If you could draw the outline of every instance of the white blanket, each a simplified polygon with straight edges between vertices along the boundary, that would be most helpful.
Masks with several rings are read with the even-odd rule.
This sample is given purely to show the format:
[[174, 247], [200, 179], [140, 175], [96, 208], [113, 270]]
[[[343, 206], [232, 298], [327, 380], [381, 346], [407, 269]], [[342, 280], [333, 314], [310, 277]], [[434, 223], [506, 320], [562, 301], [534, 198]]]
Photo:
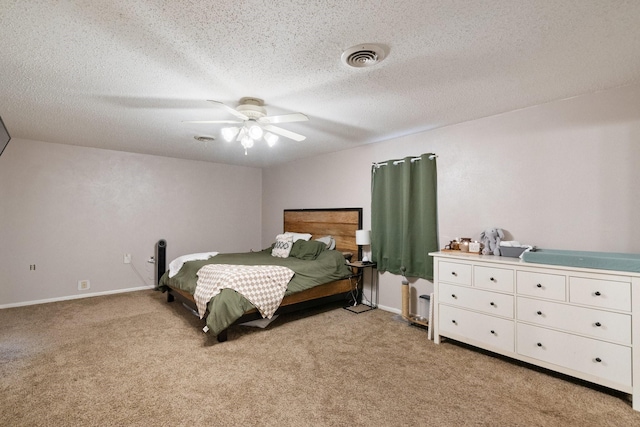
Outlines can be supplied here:
[[220, 252], [206, 252], [204, 253], [196, 253], [192, 254], [184, 255], [175, 259], [170, 263], [169, 268], [169, 278], [174, 277], [179, 271], [182, 267], [185, 262], [197, 260], [206, 260], [216, 255]]
[[288, 283], [295, 273], [290, 268], [279, 266], [247, 266], [216, 264], [209, 264], [201, 268], [197, 273], [198, 278], [194, 295], [200, 318], [204, 317], [209, 301], [223, 289], [227, 288], [235, 290], [252, 303], [259, 311], [263, 318], [271, 318], [281, 303], [287, 288]]

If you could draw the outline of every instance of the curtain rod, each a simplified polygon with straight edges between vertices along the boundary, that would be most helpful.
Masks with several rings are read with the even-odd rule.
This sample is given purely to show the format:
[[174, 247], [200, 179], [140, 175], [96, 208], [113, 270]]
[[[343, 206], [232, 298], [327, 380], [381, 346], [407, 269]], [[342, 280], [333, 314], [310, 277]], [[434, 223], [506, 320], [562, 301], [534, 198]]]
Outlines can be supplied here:
[[[371, 162], [373, 163], [371, 164], [377, 168], [388, 165], [388, 161], [379, 163], [375, 162]], [[405, 159], [403, 159], [399, 160], [393, 161], [393, 165], [395, 165], [400, 164], [405, 162]], [[416, 161], [421, 160], [421, 157], [414, 157], [410, 159], [412, 163]], [[433, 160], [438, 157], [437, 155], [433, 154], [429, 155], [429, 160]]]

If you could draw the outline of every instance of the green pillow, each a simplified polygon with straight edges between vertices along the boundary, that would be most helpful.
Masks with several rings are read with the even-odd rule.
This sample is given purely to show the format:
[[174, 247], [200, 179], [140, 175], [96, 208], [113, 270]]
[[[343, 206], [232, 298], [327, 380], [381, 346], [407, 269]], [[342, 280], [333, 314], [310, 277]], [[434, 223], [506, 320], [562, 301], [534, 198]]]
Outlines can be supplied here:
[[320, 253], [326, 250], [326, 244], [322, 242], [313, 240], [309, 241], [302, 240], [298, 240], [294, 243], [289, 256], [291, 257], [295, 257], [302, 260], [314, 260], [318, 257]]

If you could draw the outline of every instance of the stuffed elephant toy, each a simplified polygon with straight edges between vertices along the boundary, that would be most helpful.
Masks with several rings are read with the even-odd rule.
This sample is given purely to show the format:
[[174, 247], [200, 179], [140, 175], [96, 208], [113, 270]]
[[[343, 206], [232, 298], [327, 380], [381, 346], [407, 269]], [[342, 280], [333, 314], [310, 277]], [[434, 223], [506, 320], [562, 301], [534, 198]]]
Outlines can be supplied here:
[[484, 246], [482, 253], [485, 254], [492, 254], [498, 256], [500, 255], [500, 242], [504, 237], [504, 233], [502, 229], [498, 228], [489, 228], [481, 233], [480, 236], [482, 242]]

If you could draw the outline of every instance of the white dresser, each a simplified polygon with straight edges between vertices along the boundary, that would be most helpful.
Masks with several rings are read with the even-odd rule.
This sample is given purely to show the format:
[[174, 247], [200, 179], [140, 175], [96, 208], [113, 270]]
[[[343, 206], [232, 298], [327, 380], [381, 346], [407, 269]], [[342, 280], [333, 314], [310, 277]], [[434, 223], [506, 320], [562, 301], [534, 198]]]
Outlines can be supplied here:
[[565, 374], [628, 393], [633, 394], [633, 408], [640, 411], [640, 273], [635, 273], [527, 263], [515, 258], [448, 252], [431, 253], [434, 258], [434, 343], [439, 344], [443, 336]]

